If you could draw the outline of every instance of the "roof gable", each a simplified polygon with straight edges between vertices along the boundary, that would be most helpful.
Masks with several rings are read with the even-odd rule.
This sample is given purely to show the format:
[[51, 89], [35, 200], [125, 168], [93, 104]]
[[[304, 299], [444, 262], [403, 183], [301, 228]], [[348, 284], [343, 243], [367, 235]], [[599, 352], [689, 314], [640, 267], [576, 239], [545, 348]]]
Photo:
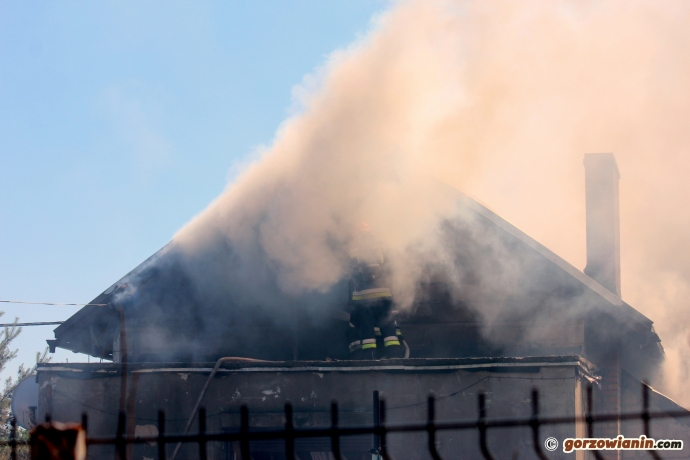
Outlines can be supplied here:
[[[445, 279], [454, 290], [455, 299], [468, 300], [476, 277], [490, 279], [481, 292], [466, 303], [484, 315], [484, 321], [490, 322], [501, 318], [515, 321], [526, 316], [557, 312], [557, 316], [547, 318], [553, 321], [562, 321], [585, 313], [587, 308], [600, 308], [626, 327], [637, 328], [645, 334], [651, 329], [652, 322], [595, 281], [476, 200], [445, 185], [440, 185], [457, 203], [457, 214], [446, 221], [444, 229], [448, 249], [463, 275]], [[344, 280], [325, 293], [316, 293], [296, 300], [284, 295], [285, 310], [279, 316], [256, 303], [243, 304], [242, 292], [232, 292], [230, 298], [207, 298], [203, 288], [187, 280], [176, 264], [176, 248], [172, 241], [95, 298], [91, 303], [115, 304], [122, 286], [128, 283], [139, 283], [139, 293], [127, 300], [128, 318], [149, 317], [147, 321], [164, 329], [184, 331], [185, 327], [197, 327], [198, 333], [188, 335], [189, 347], [198, 341], [202, 349], [210, 342], [242, 343], [241, 336], [253, 328], [273, 329], [286, 333], [284, 324], [290, 324], [300, 308], [326, 304], [334, 311], [343, 300]], [[112, 353], [112, 337], [118, 332], [117, 315], [112, 307], [86, 306], [55, 330], [57, 346], [106, 358]], [[505, 269], [509, 275], [493, 278], [486, 274]], [[487, 311], [491, 302], [499, 304], [494, 315]], [[284, 338], [280, 333], [274, 333], [278, 348]], [[225, 330], [208, 332], [219, 324], [225, 324]], [[318, 324], [318, 319], [306, 316], [303, 321]], [[266, 294], [275, 297], [280, 294], [275, 287]], [[247, 284], [245, 279], [235, 284], [241, 289]], [[242, 272], [242, 264], [236, 264], [235, 271]], [[226, 338], [232, 329], [233, 341]]]

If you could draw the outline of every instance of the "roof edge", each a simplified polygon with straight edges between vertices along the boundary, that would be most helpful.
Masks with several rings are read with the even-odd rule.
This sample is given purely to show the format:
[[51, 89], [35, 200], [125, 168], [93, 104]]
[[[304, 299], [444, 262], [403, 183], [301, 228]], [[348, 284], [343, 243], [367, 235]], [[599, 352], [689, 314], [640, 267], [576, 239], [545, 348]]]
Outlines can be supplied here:
[[619, 309], [623, 313], [645, 326], [650, 328], [654, 322], [625, 302], [615, 294], [559, 256], [548, 248], [531, 237], [514, 225], [494, 212], [476, 199], [459, 190], [454, 188], [460, 196], [463, 204], [502, 229], [536, 251], [541, 255], [552, 262], [561, 269], [579, 281], [606, 301]]

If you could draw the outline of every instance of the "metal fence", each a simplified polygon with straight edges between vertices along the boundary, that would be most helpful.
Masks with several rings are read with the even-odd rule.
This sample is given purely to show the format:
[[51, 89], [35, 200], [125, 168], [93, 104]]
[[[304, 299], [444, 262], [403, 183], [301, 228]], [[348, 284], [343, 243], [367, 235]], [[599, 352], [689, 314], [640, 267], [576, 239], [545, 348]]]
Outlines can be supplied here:
[[[649, 412], [649, 386], [642, 384], [642, 411], [618, 414], [593, 414], [592, 387], [587, 387], [586, 416], [542, 417], [539, 412], [539, 392], [533, 388], [531, 396], [532, 416], [525, 418], [488, 418], [485, 394], [479, 393], [477, 399], [477, 419], [462, 421], [435, 421], [435, 400], [433, 396], [427, 397], [427, 423], [419, 423], [390, 425], [386, 423], [386, 403], [375, 390], [373, 400], [374, 421], [373, 426], [339, 427], [339, 411], [337, 401], [331, 404], [331, 427], [300, 429], [293, 425], [293, 409], [289, 403], [285, 405], [285, 426], [263, 432], [251, 430], [249, 424], [249, 410], [246, 405], [240, 408], [240, 428], [238, 432], [213, 433], [206, 430], [206, 411], [202, 408], [198, 410], [198, 431], [194, 434], [166, 434], [165, 415], [161, 410], [158, 414], [158, 436], [127, 436], [126, 413], [120, 412], [115, 436], [86, 436], [86, 445], [113, 445], [118, 460], [127, 460], [127, 446], [131, 444], [156, 443], [159, 460], [173, 460], [181, 444], [192, 443], [198, 444], [198, 458], [204, 460], [208, 459], [207, 448], [209, 442], [234, 442], [239, 444], [242, 460], [251, 460], [250, 441], [284, 440], [286, 459], [295, 460], [295, 440], [302, 438], [330, 438], [330, 449], [335, 460], [344, 460], [341, 451], [341, 437], [361, 435], [373, 435], [372, 458], [392, 460], [387, 444], [387, 436], [392, 433], [426, 432], [428, 454], [435, 460], [443, 459], [437, 449], [437, 433], [442, 431], [461, 430], [477, 430], [480, 451], [485, 459], [491, 460], [495, 458], [490, 451], [487, 442], [487, 431], [494, 428], [529, 427], [531, 431], [533, 451], [540, 460], [547, 460], [540, 435], [540, 427], [552, 425], [584, 423], [588, 439], [593, 437], [595, 424], [599, 423], [635, 420], [643, 422], [644, 436], [651, 438], [650, 423], [655, 419], [690, 417], [689, 411], [661, 412]], [[0, 441], [0, 446], [9, 446], [12, 460], [17, 459], [17, 448], [31, 444], [33, 440], [21, 441], [17, 439], [16, 421], [12, 420], [10, 440]], [[167, 447], [177, 445], [172, 458], [167, 456]], [[88, 427], [88, 420], [85, 413], [82, 417], [82, 425], [85, 431]], [[661, 458], [657, 451], [649, 450], [649, 455], [655, 459]], [[603, 454], [593, 449], [594, 458], [601, 459]], [[46, 416], [46, 422], [50, 423], [50, 416]]]

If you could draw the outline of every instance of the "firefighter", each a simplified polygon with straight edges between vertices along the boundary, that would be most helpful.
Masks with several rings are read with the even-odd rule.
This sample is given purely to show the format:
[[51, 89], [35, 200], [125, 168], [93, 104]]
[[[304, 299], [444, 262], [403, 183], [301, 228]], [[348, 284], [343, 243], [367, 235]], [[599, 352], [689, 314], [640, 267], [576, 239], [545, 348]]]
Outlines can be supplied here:
[[347, 336], [351, 357], [357, 359], [402, 358], [406, 355], [401, 333], [392, 315], [393, 297], [388, 283], [389, 275], [383, 254], [365, 224], [356, 245], [357, 249], [353, 262], [353, 267], [348, 290], [348, 304], [351, 310]]

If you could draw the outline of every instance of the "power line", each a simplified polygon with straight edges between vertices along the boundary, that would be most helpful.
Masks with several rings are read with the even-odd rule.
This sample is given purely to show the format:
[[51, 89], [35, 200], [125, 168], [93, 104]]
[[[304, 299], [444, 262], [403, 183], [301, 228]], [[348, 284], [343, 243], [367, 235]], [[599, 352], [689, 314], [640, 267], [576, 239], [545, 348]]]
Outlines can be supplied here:
[[60, 303], [38, 302], [18, 301], [12, 300], [0, 300], [0, 303], [26, 304], [33, 305], [39, 305], [62, 306], [106, 306], [109, 304], [77, 303]]
[[16, 326], [20, 327], [31, 326], [57, 325], [63, 324], [65, 322], [63, 321], [56, 321], [52, 322], [42, 322], [20, 323], [8, 323], [0, 324], [0, 327], [12, 327]]

